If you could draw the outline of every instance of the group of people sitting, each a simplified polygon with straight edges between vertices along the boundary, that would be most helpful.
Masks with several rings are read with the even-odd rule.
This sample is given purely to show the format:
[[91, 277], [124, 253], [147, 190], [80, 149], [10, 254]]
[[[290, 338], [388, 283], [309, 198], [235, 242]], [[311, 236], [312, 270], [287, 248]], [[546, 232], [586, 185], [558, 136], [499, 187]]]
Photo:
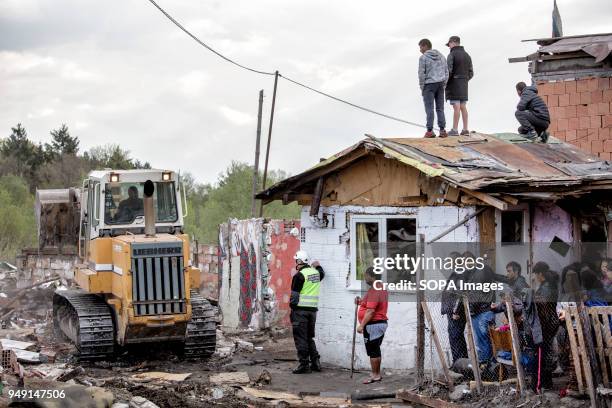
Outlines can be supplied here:
[[[607, 306], [609, 296], [612, 292], [612, 262], [609, 258], [591, 257], [587, 261], [573, 263], [565, 267], [560, 274], [552, 270], [546, 262], [538, 262], [533, 266], [530, 283], [522, 274], [521, 264], [515, 261], [507, 263], [505, 275], [496, 273], [488, 266], [480, 270], [467, 271], [461, 274], [452, 272], [448, 279], [455, 281], [457, 288], [460, 280], [467, 282], [503, 282], [509, 297], [500, 297], [501, 301], [509, 299], [517, 325], [521, 346], [521, 361], [529, 378], [529, 384], [534, 391], [553, 388], [553, 372], [560, 369], [564, 371], [571, 365], [570, 350], [565, 325], [561, 324], [565, 318], [563, 302], [584, 302], [584, 306]], [[463, 295], [467, 296], [479, 363], [482, 372], [494, 372], [498, 357], [494, 355], [488, 326], [494, 326], [497, 331], [509, 331], [507, 302], [497, 301], [498, 295], [493, 292], [483, 292], [461, 293], [453, 291], [444, 291], [441, 300], [441, 313], [448, 318], [448, 334], [454, 365], [461, 365], [468, 361], [468, 352], [465, 335], [466, 321], [466, 312], [463, 301]], [[469, 254], [453, 253], [449, 256], [473, 256]]]

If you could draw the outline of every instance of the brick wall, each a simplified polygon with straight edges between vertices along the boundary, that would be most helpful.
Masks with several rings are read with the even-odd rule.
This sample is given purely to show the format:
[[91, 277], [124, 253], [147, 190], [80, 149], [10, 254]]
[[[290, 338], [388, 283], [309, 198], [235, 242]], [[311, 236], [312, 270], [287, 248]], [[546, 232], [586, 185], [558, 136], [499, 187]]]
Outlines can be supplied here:
[[553, 136], [578, 146], [583, 150], [599, 156], [602, 160], [612, 160], [612, 78], [606, 77], [604, 78], [589, 78], [553, 81], [537, 81], [538, 91], [548, 105], [551, 115], [551, 124], [549, 130]]

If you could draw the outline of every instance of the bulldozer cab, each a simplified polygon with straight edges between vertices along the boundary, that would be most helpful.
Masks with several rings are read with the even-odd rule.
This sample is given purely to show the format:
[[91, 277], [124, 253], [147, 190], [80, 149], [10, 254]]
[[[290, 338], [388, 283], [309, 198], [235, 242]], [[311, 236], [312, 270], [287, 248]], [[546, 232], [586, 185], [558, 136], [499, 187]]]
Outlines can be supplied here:
[[183, 230], [183, 220], [186, 214], [184, 190], [176, 173], [171, 171], [148, 169], [142, 170], [112, 170], [94, 171], [83, 181], [81, 209], [81, 218], [79, 238], [79, 255], [86, 260], [89, 256], [90, 241], [100, 237], [111, 237], [128, 234], [135, 235], [145, 233], [145, 214], [143, 202], [145, 195], [145, 182], [150, 181], [154, 187], [152, 195], [155, 232], [160, 233], [180, 234]]

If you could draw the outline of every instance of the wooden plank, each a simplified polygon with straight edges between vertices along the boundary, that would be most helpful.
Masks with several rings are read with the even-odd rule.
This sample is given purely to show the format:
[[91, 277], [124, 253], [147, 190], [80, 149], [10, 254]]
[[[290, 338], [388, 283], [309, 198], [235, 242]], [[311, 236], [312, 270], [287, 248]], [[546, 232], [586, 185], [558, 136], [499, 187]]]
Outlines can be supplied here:
[[515, 319], [513, 308], [512, 296], [508, 294], [506, 297], [506, 303], [508, 319], [510, 325], [510, 329], [512, 341], [512, 353], [514, 358], [514, 362], [517, 370], [517, 375], [520, 395], [524, 395], [526, 390], [525, 375], [520, 356], [521, 350], [518, 328]]
[[399, 389], [396, 394], [396, 398], [413, 403], [423, 405], [434, 408], [451, 408], [458, 407], [460, 406], [454, 403], [436, 398], [428, 397], [406, 389]]
[[286, 205], [294, 201], [302, 201], [311, 202], [313, 198], [313, 194], [284, 194], [282, 199], [283, 205]]
[[495, 209], [491, 207], [485, 207], [484, 211], [478, 214], [479, 235], [480, 247], [480, 256], [486, 256], [488, 266], [489, 264], [494, 270], [496, 263], [496, 232]]
[[[609, 381], [608, 377], [605, 352], [605, 348], [603, 343], [602, 332], [602, 325], [599, 319], [600, 315], [596, 310], [589, 309], [588, 311], [589, 313], [595, 334], [597, 356], [598, 354], [603, 379], [603, 383], [605, 387], [609, 387]], [[607, 315], [602, 315], [608, 325], [608, 320]]]
[[482, 390], [482, 382], [480, 374], [480, 369], [478, 357], [474, 339], [472, 320], [471, 318], [469, 304], [467, 297], [463, 296], [463, 302], [465, 311], [466, 319], [466, 326], [468, 334], [467, 344], [468, 348], [468, 353], [470, 357], [471, 362], [474, 376], [477, 386], [477, 391], [479, 394]]
[[317, 182], [311, 204], [310, 209], [310, 216], [312, 217], [317, 216], [319, 211], [324, 187], [325, 183], [324, 181], [324, 177], [320, 177]]
[[[425, 341], [425, 334], [424, 313], [421, 305], [424, 300], [424, 294], [422, 289], [420, 289], [420, 284], [417, 284], [416, 296], [417, 298], [417, 354], [416, 358], [417, 372], [417, 383], [420, 387], [424, 382], [424, 363], [425, 349], [424, 345]], [[416, 272], [416, 281], [419, 282], [423, 279], [423, 272], [422, 268], [418, 268]], [[419, 240], [421, 247], [425, 244], [425, 234], [419, 234]]]
[[471, 195], [480, 200], [500, 210], [504, 211], [508, 209], [508, 203], [492, 196], [488, 194], [476, 191], [470, 190], [466, 188], [460, 187], [460, 190], [465, 193]]
[[580, 394], [584, 394], [584, 388], [583, 384], [581, 363], [580, 359], [580, 355], [577, 343], [576, 334], [572, 322], [572, 316], [571, 312], [568, 308], [564, 308], [566, 316], [565, 321], [572, 354], [577, 381]]
[[592, 408], [597, 408], [595, 389], [590, 361], [586, 348], [586, 343], [579, 311], [577, 307], [569, 307], [576, 320], [576, 328], [581, 359], [587, 386]]
[[433, 337], [434, 342], [440, 362], [442, 366], [445, 377], [446, 378], [448, 387], [451, 392], [454, 390], [454, 383], [452, 378], [445, 358], [444, 351], [440, 343], [435, 326], [426, 301], [422, 301], [421, 304], [425, 316], [428, 321], [430, 329], [431, 336]]
[[[354, 200], [365, 198], [365, 193], [381, 185], [382, 182], [376, 162], [373, 155], [352, 164], [338, 173], [336, 190], [338, 194], [338, 201], [344, 206]], [[367, 197], [366, 201], [372, 201], [374, 198]], [[368, 205], [376, 205], [373, 203], [368, 203]]]

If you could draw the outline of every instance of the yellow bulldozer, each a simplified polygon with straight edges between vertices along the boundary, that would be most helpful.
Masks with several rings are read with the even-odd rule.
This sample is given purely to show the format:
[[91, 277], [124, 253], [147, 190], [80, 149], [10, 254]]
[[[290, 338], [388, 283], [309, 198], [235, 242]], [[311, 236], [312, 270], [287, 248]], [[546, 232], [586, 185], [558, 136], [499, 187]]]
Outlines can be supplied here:
[[[199, 293], [200, 271], [191, 265], [189, 241], [183, 230], [183, 220], [186, 215], [185, 191], [174, 171], [144, 169], [140, 170], [107, 170], [90, 172], [80, 189], [69, 189], [62, 195], [62, 190], [39, 190], [37, 194], [40, 242], [47, 242], [53, 231], [67, 230], [47, 225], [55, 219], [53, 208], [59, 208], [57, 214], [64, 214], [72, 209], [80, 213], [80, 221], [73, 234], [79, 238], [77, 243], [79, 260], [74, 269], [74, 280], [80, 288], [56, 291], [53, 303], [54, 328], [73, 342], [77, 348], [81, 359], [111, 358], [118, 346], [141, 343], [162, 342], [179, 342], [183, 344], [184, 355], [189, 358], [205, 358], [214, 353], [216, 342], [216, 326], [213, 307]], [[62, 202], [62, 196], [70, 202]], [[71, 220], [77, 217], [63, 216]]]

